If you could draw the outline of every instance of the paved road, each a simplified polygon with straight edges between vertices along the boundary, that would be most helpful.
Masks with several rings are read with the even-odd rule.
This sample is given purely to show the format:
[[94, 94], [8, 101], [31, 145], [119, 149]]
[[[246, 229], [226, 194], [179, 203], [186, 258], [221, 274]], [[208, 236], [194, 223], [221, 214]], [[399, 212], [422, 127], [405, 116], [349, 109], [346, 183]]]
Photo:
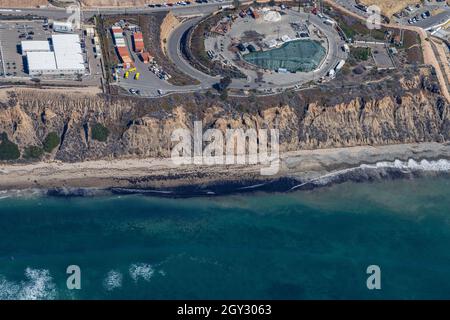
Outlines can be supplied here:
[[[167, 7], [159, 7], [150, 8], [152, 7], [116, 8], [82, 8], [82, 13], [84, 20], [87, 20], [93, 16], [101, 14], [105, 15], [122, 14], [127, 13], [131, 14], [142, 13], [148, 13], [166, 11], [170, 9], [175, 15], [184, 16], [204, 14], [219, 9], [219, 6], [232, 3], [232, 1], [224, 1], [220, 3], [214, 2], [203, 4], [192, 3], [192, 5]], [[28, 15], [43, 16], [57, 20], [67, 19], [71, 14], [67, 13], [65, 8], [46, 7], [48, 8], [32, 8], [28, 9], [24, 8], [16, 8], [0, 9], [0, 14], [5, 15], [11, 15], [15, 16]]]
[[179, 69], [186, 74], [200, 81], [200, 87], [204, 89], [210, 88], [211, 86], [219, 81], [221, 77], [214, 77], [206, 74], [196, 69], [192, 66], [183, 58], [180, 47], [182, 38], [185, 33], [199, 22], [200, 22], [203, 17], [204, 16], [200, 16], [187, 21], [182, 24], [172, 32], [168, 40], [167, 48], [168, 50], [168, 55], [172, 62], [176, 64]]

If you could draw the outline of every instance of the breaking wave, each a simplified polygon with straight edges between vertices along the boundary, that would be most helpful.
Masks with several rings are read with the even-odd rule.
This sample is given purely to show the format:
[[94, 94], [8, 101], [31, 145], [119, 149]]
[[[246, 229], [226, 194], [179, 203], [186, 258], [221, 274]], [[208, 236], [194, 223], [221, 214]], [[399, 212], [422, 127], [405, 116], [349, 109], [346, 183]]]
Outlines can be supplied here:
[[121, 273], [115, 270], [110, 270], [107, 274], [104, 280], [103, 284], [106, 290], [111, 291], [122, 286], [122, 283], [123, 277]]
[[409, 161], [404, 161], [396, 160], [392, 162], [379, 162], [373, 165], [364, 164], [359, 167], [364, 168], [394, 168], [404, 170], [409, 170], [432, 171], [450, 171], [450, 161], [448, 160], [442, 159], [434, 161], [424, 160], [417, 161], [412, 159], [407, 160]]
[[154, 273], [154, 271], [153, 267], [149, 264], [141, 263], [136, 263], [138, 264], [134, 264], [130, 265], [129, 270], [129, 274], [132, 279], [136, 282], [140, 279], [141, 279], [148, 282], [152, 277]]
[[425, 172], [445, 173], [450, 172], [450, 161], [445, 159], [435, 160], [422, 160], [418, 161], [411, 159], [406, 161], [396, 160], [391, 162], [387, 161], [378, 162], [374, 164], [362, 164], [356, 167], [335, 171], [324, 175], [301, 183], [294, 186], [290, 189], [291, 191], [297, 189], [324, 186], [328, 185], [332, 183], [350, 180], [355, 181], [364, 181], [389, 176], [395, 176], [395, 174], [405, 174]]
[[56, 287], [50, 274], [49, 270], [43, 269], [37, 269], [27, 268], [25, 271], [25, 281], [16, 282], [7, 280], [5, 277], [0, 275], [0, 300], [51, 300], [55, 299], [57, 295], [56, 291]]

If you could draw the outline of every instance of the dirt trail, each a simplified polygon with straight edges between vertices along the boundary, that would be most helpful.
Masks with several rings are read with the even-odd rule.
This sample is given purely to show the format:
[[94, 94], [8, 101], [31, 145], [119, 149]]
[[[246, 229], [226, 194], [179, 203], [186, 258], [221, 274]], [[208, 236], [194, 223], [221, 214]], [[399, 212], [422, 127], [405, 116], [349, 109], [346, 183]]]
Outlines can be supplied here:
[[[432, 65], [435, 69], [437, 78], [439, 82], [442, 94], [450, 104], [450, 94], [447, 87], [443, 72], [432, 48], [427, 34], [425, 30], [421, 28], [413, 26], [396, 25], [386, 24], [382, 24], [383, 27], [397, 29], [409, 30], [417, 32], [419, 34], [421, 41], [424, 60], [424, 64]], [[357, 14], [336, 3], [332, 0], [324, 0], [325, 3], [343, 12], [348, 15], [356, 18], [360, 20], [364, 20], [365, 18], [360, 16]]]
[[443, 63], [440, 64], [442, 65], [444, 70], [444, 74], [447, 78], [447, 83], [450, 84], [450, 67], [448, 63], [447, 62], [447, 57], [443, 46], [443, 42], [440, 39], [432, 38], [432, 40], [434, 44], [436, 49], [435, 51], [438, 56], [439, 60]]

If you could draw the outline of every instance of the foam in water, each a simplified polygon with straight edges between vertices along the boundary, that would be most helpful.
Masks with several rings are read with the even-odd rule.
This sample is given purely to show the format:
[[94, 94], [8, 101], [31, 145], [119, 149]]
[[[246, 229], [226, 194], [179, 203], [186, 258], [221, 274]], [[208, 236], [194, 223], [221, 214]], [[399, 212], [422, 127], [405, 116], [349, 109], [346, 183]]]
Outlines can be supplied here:
[[364, 165], [364, 164], [359, 167], [364, 168], [395, 168], [403, 170], [410, 170], [433, 171], [450, 171], [450, 161], [442, 159], [435, 161], [422, 160], [418, 161], [411, 159], [407, 160], [409, 161], [404, 161], [396, 160], [392, 162], [379, 162], [374, 165]]
[[25, 273], [26, 281], [21, 281], [20, 283], [9, 281], [2, 276], [0, 276], [0, 300], [40, 300], [44, 299], [48, 300], [56, 298], [56, 287], [50, 274], [49, 270], [43, 269], [38, 269], [26, 268]]
[[142, 279], [148, 282], [152, 277], [154, 273], [154, 271], [153, 267], [149, 264], [142, 263], [138, 263], [136, 264], [132, 264], [129, 268], [129, 273], [131, 278], [136, 282], [140, 279]]
[[122, 283], [123, 277], [121, 273], [115, 270], [112, 270], [108, 272], [105, 279], [104, 278], [104, 283], [103, 283], [106, 290], [111, 291], [122, 286]]
[[378, 162], [374, 164], [362, 164], [357, 167], [349, 168], [336, 171], [321, 176], [302, 183], [291, 188], [292, 191], [308, 184], [321, 185], [323, 186], [333, 182], [336, 179], [345, 174], [359, 170], [365, 170], [369, 169], [372, 170], [393, 169], [397, 169], [403, 172], [421, 171], [436, 172], [450, 172], [450, 161], [445, 159], [435, 160], [424, 160], [417, 161], [412, 158], [407, 161], [396, 160], [391, 162], [388, 161]]

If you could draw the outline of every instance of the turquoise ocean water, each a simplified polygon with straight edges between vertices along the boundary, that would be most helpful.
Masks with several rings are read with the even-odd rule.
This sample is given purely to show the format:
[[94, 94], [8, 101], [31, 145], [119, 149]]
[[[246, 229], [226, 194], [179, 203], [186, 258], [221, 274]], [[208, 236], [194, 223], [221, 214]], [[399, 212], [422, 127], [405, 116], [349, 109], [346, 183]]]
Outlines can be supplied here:
[[[369, 183], [345, 183], [313, 190], [288, 193], [261, 193], [180, 199], [130, 195], [117, 195], [77, 198], [34, 196], [26, 195], [10, 197], [6, 194], [0, 195], [0, 298], [5, 299], [216, 299], [311, 299], [450, 298], [450, 180], [446, 178], [421, 178], [412, 180], [400, 180]], [[373, 264], [380, 265], [382, 290], [371, 291], [366, 288], [366, 267]], [[81, 290], [67, 290], [67, 265], [78, 265], [81, 269]]]

